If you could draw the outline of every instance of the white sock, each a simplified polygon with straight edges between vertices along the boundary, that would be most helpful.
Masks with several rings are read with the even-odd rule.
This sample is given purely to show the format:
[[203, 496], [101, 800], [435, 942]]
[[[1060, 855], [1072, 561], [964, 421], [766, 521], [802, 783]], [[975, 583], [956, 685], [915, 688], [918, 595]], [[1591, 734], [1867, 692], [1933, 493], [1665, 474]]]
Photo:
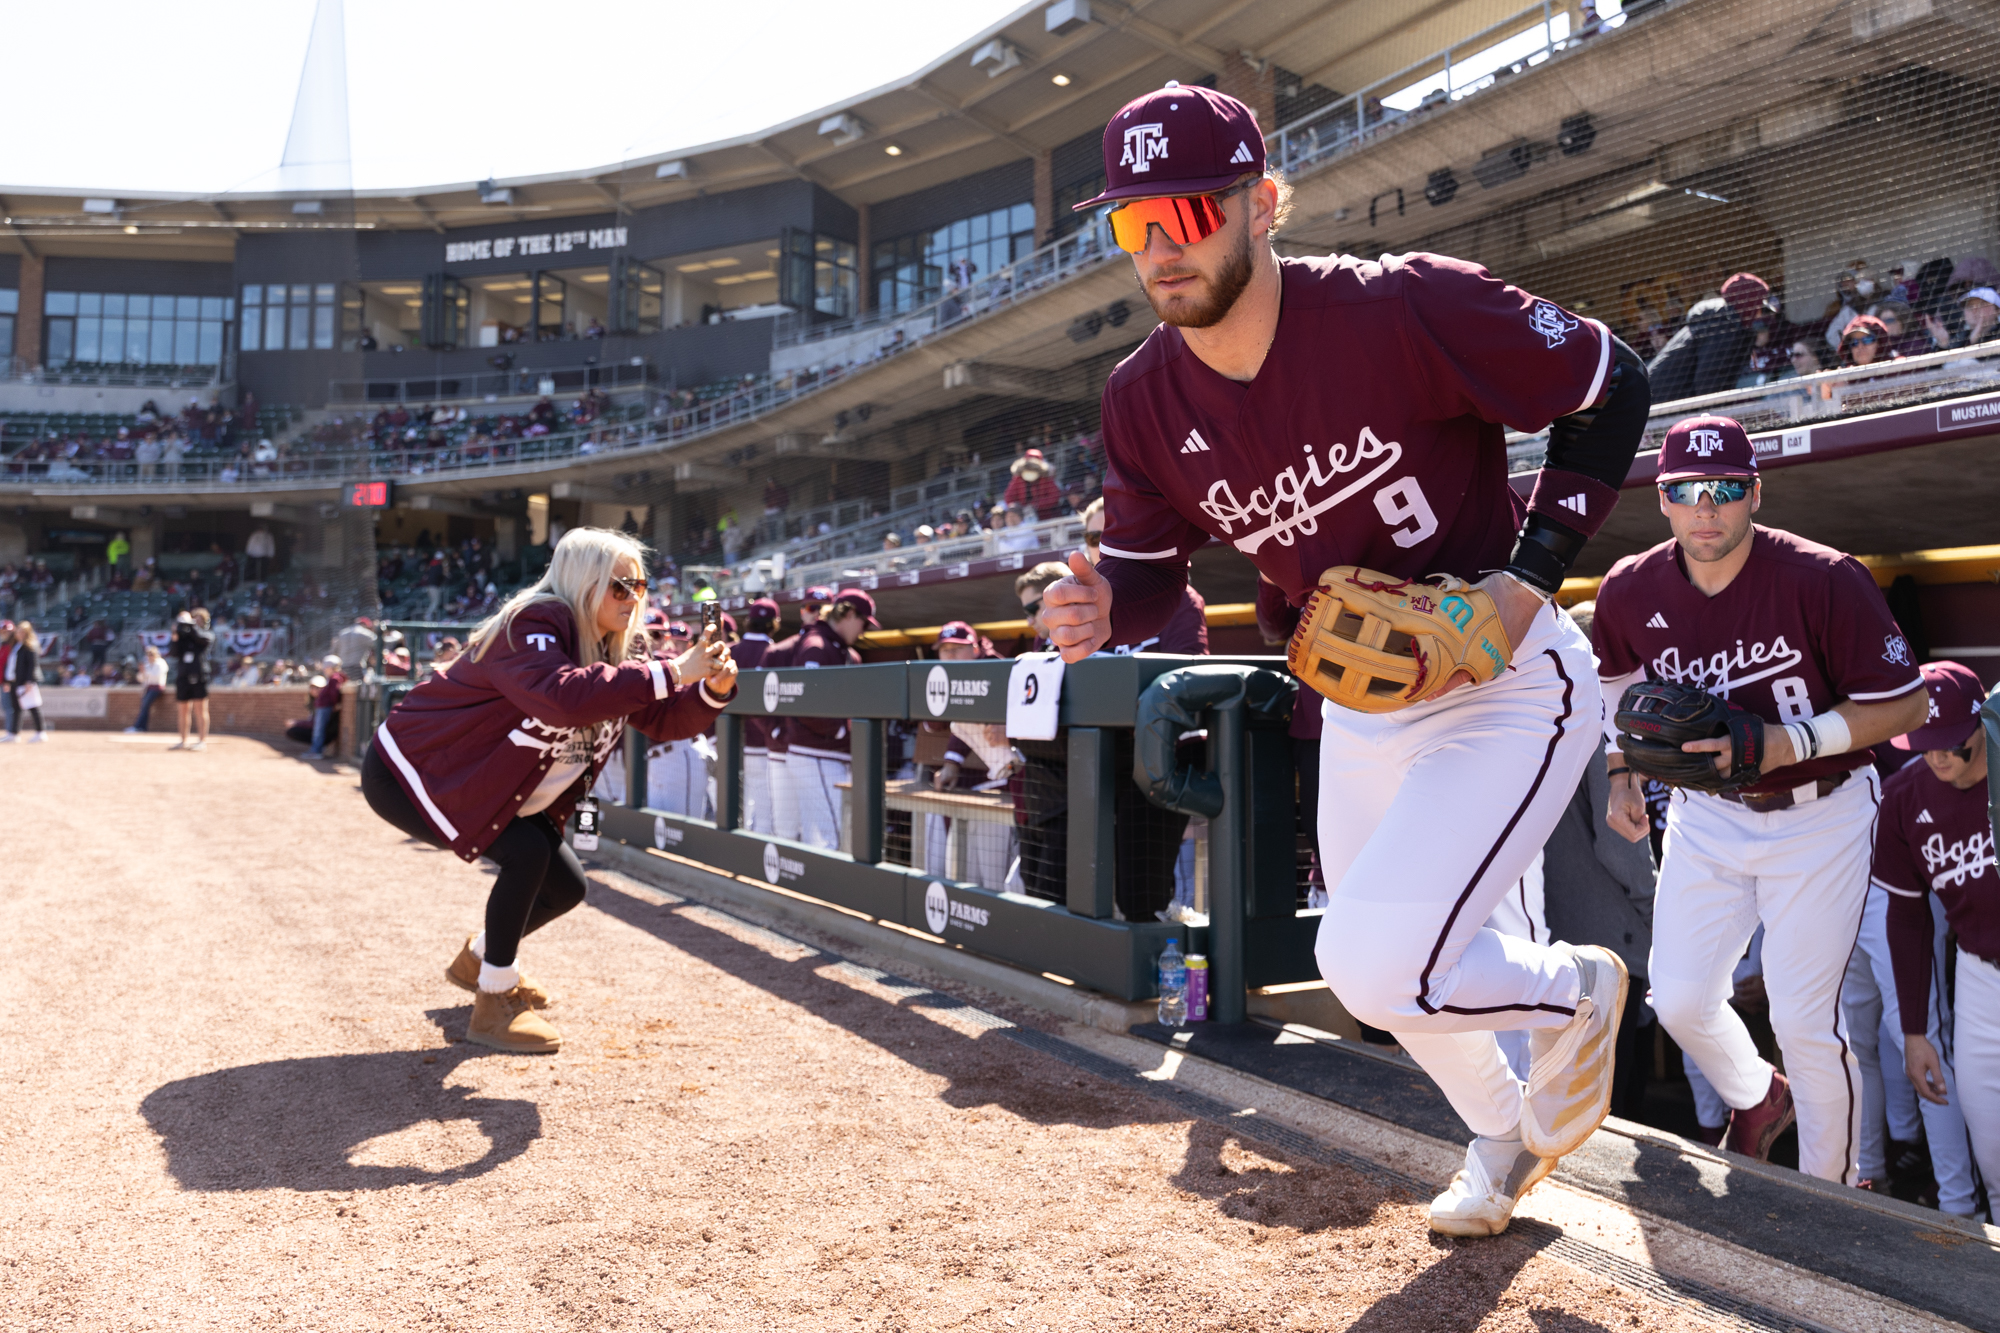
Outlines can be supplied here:
[[483, 961], [485, 952], [486, 942], [486, 933], [482, 930], [470, 941], [469, 949], [475, 956]]
[[488, 993], [503, 994], [515, 988], [520, 983], [520, 973], [517, 965], [512, 965], [502, 968], [482, 961], [478, 982], [479, 991]]

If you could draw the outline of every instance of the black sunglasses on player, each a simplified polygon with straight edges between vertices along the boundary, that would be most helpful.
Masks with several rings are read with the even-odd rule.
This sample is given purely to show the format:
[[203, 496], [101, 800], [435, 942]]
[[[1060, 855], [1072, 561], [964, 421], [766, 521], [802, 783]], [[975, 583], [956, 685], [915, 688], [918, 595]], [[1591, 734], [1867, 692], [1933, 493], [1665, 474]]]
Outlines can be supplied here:
[[1032, 619], [1038, 614], [1043, 604], [1042, 598], [1037, 598], [1029, 602], [1022, 604], [1025, 618]]
[[1950, 749], [1931, 751], [1931, 753], [1935, 753], [1948, 755], [1962, 762], [1971, 762], [1973, 746], [1969, 743], [1959, 747]]
[[1748, 478], [1705, 478], [1693, 480], [1659, 483], [1659, 489], [1673, 505], [1696, 506], [1705, 495], [1718, 505], [1741, 501], [1749, 495], [1753, 484]]

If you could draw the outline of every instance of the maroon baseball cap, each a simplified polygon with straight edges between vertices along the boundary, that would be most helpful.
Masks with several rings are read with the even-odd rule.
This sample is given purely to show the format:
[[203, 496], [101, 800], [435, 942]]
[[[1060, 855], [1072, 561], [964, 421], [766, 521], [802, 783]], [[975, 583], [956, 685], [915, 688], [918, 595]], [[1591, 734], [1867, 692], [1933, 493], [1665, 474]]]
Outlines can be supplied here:
[[761, 618], [777, 619], [782, 614], [776, 600], [768, 597], [760, 597], [750, 602], [745, 609], [746, 618]]
[[665, 626], [670, 637], [686, 640], [691, 640], [694, 636], [687, 622], [676, 620]]
[[977, 633], [969, 623], [961, 620], [954, 620], [943, 625], [938, 632], [937, 643], [961, 643], [972, 644], [977, 642]]
[[807, 605], [823, 605], [835, 599], [835, 594], [832, 589], [823, 585], [816, 585], [805, 589], [802, 598], [802, 602]]
[[645, 625], [649, 630], [657, 628], [664, 629], [667, 624], [667, 618], [664, 612], [658, 610], [648, 611], [645, 620]]
[[1742, 427], [1735, 419], [1714, 415], [1703, 415], [1683, 419], [1670, 427], [1660, 452], [1658, 483], [1714, 477], [1757, 477], [1758, 471], [1753, 445]]
[[880, 627], [875, 615], [875, 604], [873, 598], [867, 592], [855, 587], [841, 589], [831, 600], [837, 605], [844, 604], [850, 605], [860, 612], [867, 628], [874, 629]]
[[1262, 174], [1266, 167], [1265, 145], [1254, 112], [1240, 100], [1211, 89], [1170, 82], [1162, 89], [1130, 101], [1108, 121], [1101, 141], [1108, 188], [1096, 196], [1074, 206], [1073, 211], [1084, 211], [1105, 203], [1138, 198], [1209, 193], [1225, 189], [1246, 174]]
[[1918, 729], [1892, 739], [1891, 744], [1897, 749], [1919, 751], [1955, 749], [1964, 746], [1979, 726], [1979, 714], [1985, 693], [1977, 674], [1955, 661], [1925, 663], [1920, 669], [1929, 696], [1927, 720]]

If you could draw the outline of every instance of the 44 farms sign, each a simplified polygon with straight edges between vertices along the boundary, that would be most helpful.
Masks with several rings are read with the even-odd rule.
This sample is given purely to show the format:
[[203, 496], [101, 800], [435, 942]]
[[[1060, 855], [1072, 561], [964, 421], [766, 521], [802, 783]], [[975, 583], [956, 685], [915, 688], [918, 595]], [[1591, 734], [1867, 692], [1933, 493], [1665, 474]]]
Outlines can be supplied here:
[[448, 242], [445, 247], [445, 262], [449, 264], [563, 253], [581, 249], [586, 250], [618, 249], [627, 245], [627, 227], [618, 226], [538, 234], [524, 234], [472, 241]]

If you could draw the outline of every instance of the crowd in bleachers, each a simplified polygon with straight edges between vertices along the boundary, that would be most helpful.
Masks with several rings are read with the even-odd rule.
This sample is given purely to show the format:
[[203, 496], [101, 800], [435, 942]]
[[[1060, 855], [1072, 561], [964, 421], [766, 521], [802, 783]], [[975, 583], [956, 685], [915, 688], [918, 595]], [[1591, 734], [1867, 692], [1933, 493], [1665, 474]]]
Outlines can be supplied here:
[[547, 559], [547, 548], [533, 548], [518, 559], [503, 562], [476, 536], [455, 544], [438, 540], [425, 528], [411, 545], [389, 547], [378, 552], [377, 574], [378, 598], [384, 619], [467, 621], [483, 618], [509, 593], [536, 574]]
[[239, 408], [192, 399], [177, 412], [163, 409], [150, 399], [133, 415], [98, 413], [12, 413], [0, 419], [0, 473], [16, 476], [60, 470], [62, 464], [131, 464], [140, 479], [172, 476], [183, 461], [220, 458], [235, 461], [245, 473], [278, 457], [269, 437], [282, 434], [296, 414], [288, 407], [258, 408], [254, 395], [246, 393]]

